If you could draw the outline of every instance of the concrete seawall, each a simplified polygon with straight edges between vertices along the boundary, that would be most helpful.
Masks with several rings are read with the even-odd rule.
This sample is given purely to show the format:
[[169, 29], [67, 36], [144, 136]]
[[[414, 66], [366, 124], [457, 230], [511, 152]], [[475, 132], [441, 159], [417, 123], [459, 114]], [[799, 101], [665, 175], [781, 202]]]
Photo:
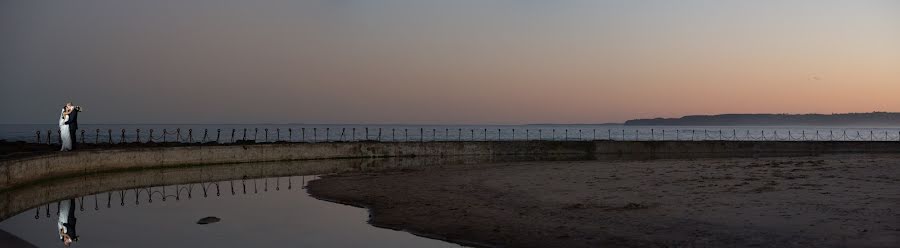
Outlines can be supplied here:
[[783, 141], [763, 142], [741, 141], [570, 141], [489, 141], [485, 142], [413, 142], [383, 143], [374, 142], [324, 143], [292, 143], [140, 148], [94, 150], [60, 153], [0, 161], [0, 191], [46, 180], [93, 173], [152, 168], [161, 168], [192, 165], [326, 159], [440, 156], [502, 156], [507, 155], [530, 156], [537, 160], [565, 156], [593, 157], [638, 155], [643, 156], [673, 157], [813, 155], [828, 153], [900, 153], [900, 142], [791, 142]]

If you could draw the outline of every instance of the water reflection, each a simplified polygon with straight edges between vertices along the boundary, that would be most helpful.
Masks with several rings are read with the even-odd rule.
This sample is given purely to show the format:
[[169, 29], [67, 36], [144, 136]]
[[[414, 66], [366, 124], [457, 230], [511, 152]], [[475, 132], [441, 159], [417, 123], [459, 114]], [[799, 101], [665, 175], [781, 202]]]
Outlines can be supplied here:
[[[233, 180], [217, 182], [207, 182], [188, 184], [142, 187], [101, 193], [64, 200], [42, 206], [34, 207], [34, 219], [40, 219], [43, 208], [46, 218], [59, 217], [59, 227], [75, 241], [77, 241], [74, 227], [76, 219], [74, 212], [76, 208], [83, 212], [85, 208], [85, 202], [93, 206], [93, 211], [99, 211], [103, 204], [107, 209], [117, 205], [125, 208], [127, 202], [129, 206], [138, 206], [142, 204], [152, 204], [154, 200], [164, 202], [168, 200], [179, 201], [183, 199], [192, 199], [195, 191], [206, 198], [212, 195], [222, 196], [221, 184], [226, 184], [230, 190], [230, 195], [250, 194], [257, 194], [261, 192], [269, 192], [269, 181], [273, 182], [274, 191], [281, 191], [282, 182], [286, 183], [286, 190], [292, 190], [296, 186], [305, 190], [308, 179], [318, 178], [315, 176], [298, 176], [294, 177], [286, 177], [253, 179], [243, 178], [239, 180]], [[55, 204], [55, 214], [51, 214], [52, 205]], [[248, 192], [248, 184], [250, 189]], [[299, 179], [300, 181], [295, 183]]]
[[[317, 200], [308, 196], [304, 190], [306, 183], [316, 177], [303, 175], [265, 178], [244, 178], [220, 181], [167, 185], [156, 185], [96, 193], [44, 204], [0, 222], [1, 229], [38, 247], [59, 247], [61, 242], [64, 246], [105, 247], [270, 247], [296, 246], [331, 247], [356, 246], [381, 247], [451, 247], [456, 245], [415, 236], [407, 233], [372, 227], [365, 222], [368, 216], [367, 210]], [[208, 216], [214, 216], [222, 221], [209, 225], [197, 225], [197, 220]], [[49, 239], [50, 225], [56, 225], [59, 232]]]
[[[308, 196], [304, 189], [307, 182], [315, 179], [315, 175], [339, 172], [389, 170], [442, 165], [465, 166], [479, 166], [491, 162], [572, 159], [585, 159], [581, 157], [562, 157], [542, 158], [530, 156], [464, 156], [460, 157], [404, 157], [377, 159], [348, 159], [238, 164], [173, 168], [89, 175], [40, 183], [0, 193], [0, 236], [8, 233], [27, 242], [9, 245], [0, 240], [0, 247], [14, 247], [35, 245], [39, 247], [80, 246], [95, 247], [240, 247], [248, 246], [265, 247], [301, 246], [328, 247], [362, 246], [371, 247], [440, 247], [457, 246], [446, 242], [418, 237], [407, 233], [373, 227], [367, 224], [368, 214], [366, 210], [318, 200]], [[213, 216], [222, 220], [212, 225], [196, 225], [198, 219]], [[50, 226], [55, 226], [56, 233], [48, 239]]]
[[79, 237], [76, 231], [77, 218], [75, 216], [75, 199], [69, 199], [69, 200], [61, 202], [57, 204], [58, 208], [58, 220], [57, 224], [58, 230], [60, 236], [60, 240], [63, 242], [64, 246], [69, 247], [73, 242], [77, 241]]

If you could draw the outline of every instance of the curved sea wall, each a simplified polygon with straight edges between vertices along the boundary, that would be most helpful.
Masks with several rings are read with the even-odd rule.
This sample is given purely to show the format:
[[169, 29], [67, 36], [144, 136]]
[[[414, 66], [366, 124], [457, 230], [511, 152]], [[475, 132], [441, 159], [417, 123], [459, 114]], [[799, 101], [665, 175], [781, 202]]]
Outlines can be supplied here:
[[138, 169], [237, 163], [350, 158], [378, 158], [434, 156], [502, 156], [506, 155], [529, 156], [536, 160], [576, 156], [585, 158], [611, 156], [690, 157], [812, 155], [827, 153], [891, 153], [900, 152], [900, 142], [857, 142], [721, 141], [504, 141], [484, 141], [478, 142], [356, 142], [312, 143], [272, 143], [264, 144], [134, 148], [85, 150], [73, 152], [65, 152], [0, 161], [0, 191], [42, 181], [77, 175]]
[[334, 142], [332, 143], [279, 143], [236, 145], [125, 148], [119, 149], [99, 149], [64, 152], [0, 161], [0, 191], [40, 181], [77, 175], [140, 169], [236, 163], [352, 158], [375, 158], [433, 156], [494, 155], [581, 154], [590, 153], [588, 142], [399, 142], [395, 143], [383, 142]]

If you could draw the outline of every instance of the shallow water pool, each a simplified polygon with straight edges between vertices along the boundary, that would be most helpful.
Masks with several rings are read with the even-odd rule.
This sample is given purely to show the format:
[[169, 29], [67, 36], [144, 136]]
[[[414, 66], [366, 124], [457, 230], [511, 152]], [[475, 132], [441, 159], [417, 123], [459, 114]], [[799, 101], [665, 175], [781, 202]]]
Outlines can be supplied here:
[[[288, 176], [266, 178], [229, 180], [199, 183], [151, 186], [108, 191], [49, 202], [17, 214], [0, 222], [0, 228], [14, 238], [6, 244], [26, 245], [23, 241], [38, 247], [63, 247], [57, 227], [62, 219], [71, 235], [78, 238], [71, 247], [460, 247], [455, 244], [416, 236], [409, 233], [373, 227], [367, 223], [368, 210], [319, 200], [309, 196], [303, 186], [316, 176]], [[220, 218], [219, 222], [203, 225], [197, 224], [198, 220], [210, 216]], [[73, 190], [60, 187], [59, 191]], [[96, 184], [104, 181], [90, 182]]]

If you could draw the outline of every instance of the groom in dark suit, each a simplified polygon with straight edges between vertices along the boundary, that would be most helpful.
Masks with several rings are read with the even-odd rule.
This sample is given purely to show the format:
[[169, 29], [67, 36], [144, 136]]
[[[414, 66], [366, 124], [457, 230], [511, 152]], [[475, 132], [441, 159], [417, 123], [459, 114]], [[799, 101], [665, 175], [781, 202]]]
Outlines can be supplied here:
[[69, 247], [72, 243], [78, 241], [79, 236], [77, 234], [76, 229], [77, 219], [75, 216], [75, 210], [76, 206], [74, 198], [65, 201], [59, 202], [59, 216], [57, 224], [58, 224], [57, 228], [59, 229], [59, 236], [65, 247]]
[[66, 108], [72, 109], [72, 111], [69, 115], [69, 120], [65, 124], [69, 125], [69, 131], [71, 139], [72, 147], [73, 150], [77, 148], [77, 140], [76, 136], [78, 128], [78, 123], [77, 119], [78, 117], [78, 113], [82, 111], [80, 106], [75, 106], [70, 102], [66, 104]]

